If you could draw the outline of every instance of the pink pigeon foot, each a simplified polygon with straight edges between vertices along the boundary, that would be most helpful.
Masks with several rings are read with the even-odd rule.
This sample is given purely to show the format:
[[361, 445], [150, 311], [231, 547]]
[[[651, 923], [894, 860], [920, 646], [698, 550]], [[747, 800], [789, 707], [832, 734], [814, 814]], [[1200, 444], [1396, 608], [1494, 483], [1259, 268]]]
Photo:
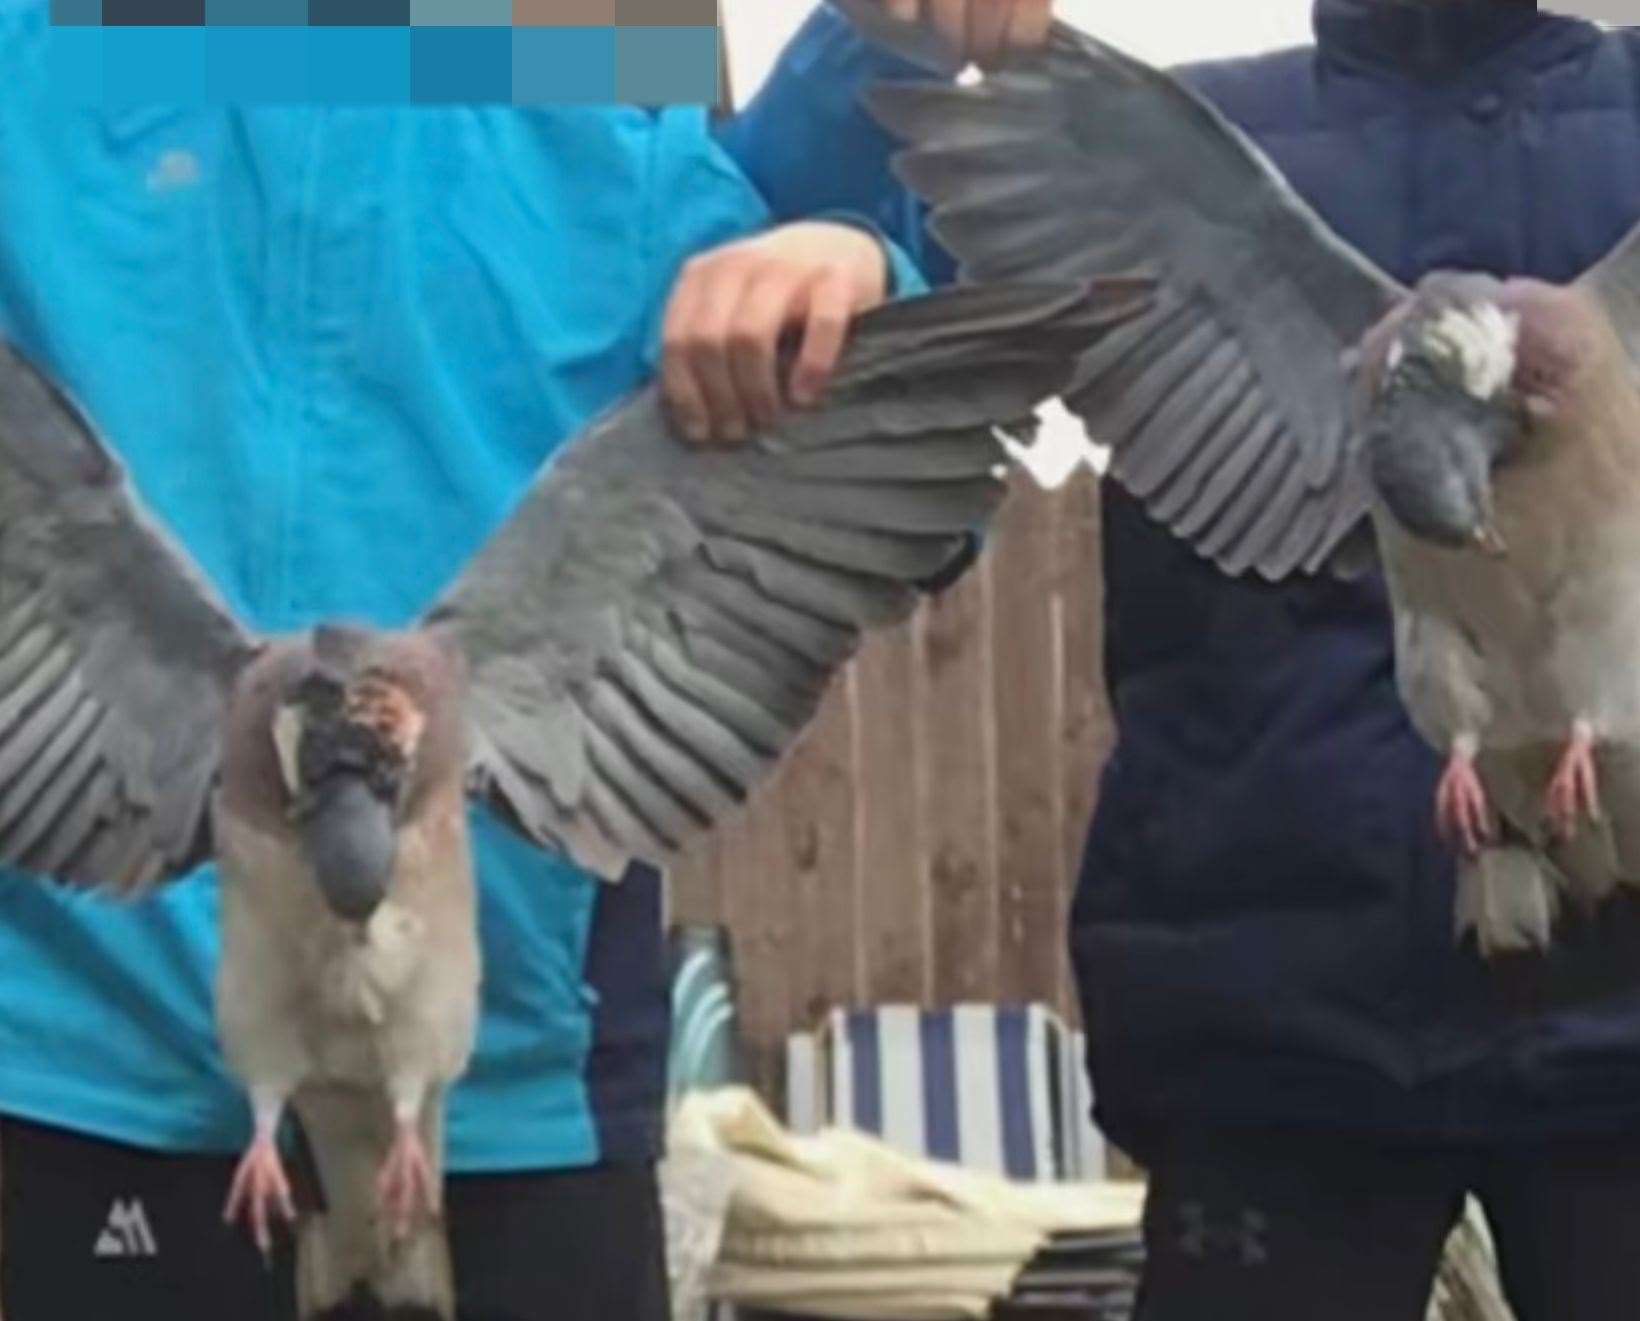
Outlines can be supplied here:
[[1492, 836], [1487, 796], [1475, 768], [1472, 751], [1462, 746], [1455, 746], [1437, 787], [1436, 798], [1436, 822], [1441, 838], [1470, 857], [1476, 856]]
[[438, 1193], [430, 1160], [414, 1122], [402, 1121], [398, 1124], [395, 1140], [378, 1178], [378, 1197], [382, 1213], [397, 1238], [408, 1237], [418, 1214], [434, 1214], [438, 1207]]
[[1597, 772], [1593, 754], [1594, 746], [1593, 730], [1585, 723], [1579, 722], [1576, 726], [1547, 789], [1546, 814], [1556, 837], [1564, 841], [1573, 838], [1581, 820], [1598, 821], [1601, 815]]
[[234, 1223], [244, 1214], [257, 1246], [265, 1257], [272, 1252], [272, 1220], [276, 1214], [289, 1223], [297, 1219], [291, 1188], [272, 1137], [257, 1137], [247, 1148], [237, 1169], [223, 1213], [225, 1223]]

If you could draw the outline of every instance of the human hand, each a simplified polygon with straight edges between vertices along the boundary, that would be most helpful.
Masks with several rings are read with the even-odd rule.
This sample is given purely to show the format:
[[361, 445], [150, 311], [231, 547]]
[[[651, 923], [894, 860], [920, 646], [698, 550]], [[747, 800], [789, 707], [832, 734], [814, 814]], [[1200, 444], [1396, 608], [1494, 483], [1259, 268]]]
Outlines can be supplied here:
[[[865, 230], [842, 223], [801, 221], [703, 253], [687, 262], [670, 297], [663, 330], [662, 386], [666, 404], [679, 430], [693, 443], [743, 441], [754, 430], [772, 427], [787, 406], [807, 407], [817, 402], [836, 366], [853, 316], [884, 301], [888, 278], [887, 256], [878, 240]], [[778, 349], [785, 333], [801, 332], [801, 342], [785, 392], [778, 378]]]
[[890, 16], [904, 22], [922, 22], [939, 34], [965, 63], [973, 62], [986, 67], [1017, 51], [1037, 49], [1046, 43], [1052, 19], [1052, 0], [870, 0], [885, 9]]

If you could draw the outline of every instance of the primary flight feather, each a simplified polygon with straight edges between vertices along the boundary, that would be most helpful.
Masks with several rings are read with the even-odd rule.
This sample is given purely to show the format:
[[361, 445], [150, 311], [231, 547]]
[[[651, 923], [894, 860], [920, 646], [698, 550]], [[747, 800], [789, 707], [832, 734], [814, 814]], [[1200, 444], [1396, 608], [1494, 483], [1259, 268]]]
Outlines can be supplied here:
[[[1565, 897], [1591, 907], [1619, 886], [1640, 886], [1640, 691], [1631, 674], [1640, 649], [1640, 226], [1594, 269], [1567, 287], [1467, 272], [1435, 272], [1407, 290], [1336, 236], [1243, 135], [1179, 82], [1062, 23], [1041, 53], [1016, 59], [973, 85], [890, 83], [868, 93], [870, 108], [907, 146], [895, 168], [931, 205], [931, 228], [970, 279], [1095, 279], [1138, 273], [1156, 281], [1156, 296], [1143, 315], [1085, 348], [1065, 402], [1112, 451], [1110, 471], [1156, 519], [1229, 574], [1356, 573], [1382, 565], [1394, 608], [1399, 688], [1418, 731], [1449, 759], [1436, 802], [1439, 825], [1462, 853], [1457, 921], [1489, 953], [1546, 945]], [[940, 53], [859, 0], [839, 0], [857, 20], [916, 60], [941, 68]]]
[[[246, 1216], [264, 1247], [276, 1216], [297, 1219], [298, 1302], [302, 1319], [358, 1315], [453, 1316], [450, 1264], [439, 1217], [444, 1090], [463, 1072], [473, 1044], [480, 973], [466, 803], [475, 794], [530, 839], [617, 880], [631, 859], [664, 860], [746, 797], [798, 736], [864, 631], [906, 617], [922, 584], [955, 562], [1003, 494], [998, 427], [1027, 425], [1036, 406], [1063, 388], [1077, 348], [1143, 309], [1149, 290], [1141, 283], [1101, 288], [1049, 283], [969, 290], [891, 304], [861, 317], [824, 403], [735, 448], [693, 449], [674, 441], [653, 386], [613, 408], [546, 463], [509, 518], [414, 628], [384, 633], [330, 621], [297, 638], [261, 639], [244, 630], [187, 556], [144, 511], [113, 454], [67, 398], [13, 350], [0, 345], [0, 863], [131, 896], [215, 857], [223, 882], [217, 1016], [225, 1058], [251, 1099], [255, 1131], [230, 1192], [227, 1214]], [[323, 1199], [299, 1215], [275, 1140], [287, 1106], [300, 1116]]]

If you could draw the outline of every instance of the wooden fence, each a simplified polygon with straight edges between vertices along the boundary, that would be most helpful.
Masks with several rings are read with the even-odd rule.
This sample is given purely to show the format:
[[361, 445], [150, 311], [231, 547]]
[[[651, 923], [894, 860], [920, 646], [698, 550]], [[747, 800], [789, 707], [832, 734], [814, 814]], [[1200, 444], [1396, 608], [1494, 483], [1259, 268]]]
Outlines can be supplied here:
[[1109, 731], [1101, 668], [1098, 496], [1095, 478], [1084, 472], [1058, 493], [1042, 493], [1022, 476], [979, 565], [904, 627], [869, 644], [836, 687], [801, 747], [749, 809], [672, 872], [672, 918], [679, 921], [725, 923], [732, 932], [749, 1061], [759, 1085], [778, 1097], [784, 1037], [836, 1006], [897, 1001], [940, 1006], [963, 1000], [1041, 1000], [1074, 1014], [1065, 944], [1065, 913]]

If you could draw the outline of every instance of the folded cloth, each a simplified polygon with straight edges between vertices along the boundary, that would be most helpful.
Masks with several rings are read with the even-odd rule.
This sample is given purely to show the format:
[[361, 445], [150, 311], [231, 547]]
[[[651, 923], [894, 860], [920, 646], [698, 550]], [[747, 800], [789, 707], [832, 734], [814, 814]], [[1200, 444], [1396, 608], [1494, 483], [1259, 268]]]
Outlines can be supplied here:
[[692, 1094], [679, 1103], [670, 1128], [672, 1156], [706, 1152], [726, 1154], [732, 1168], [728, 1207], [709, 1287], [714, 1298], [807, 1316], [869, 1321], [928, 1321], [984, 1317], [1053, 1233], [1135, 1226], [1139, 1218], [1144, 1189], [1132, 1183], [1021, 1184], [900, 1152], [865, 1134], [832, 1127], [807, 1138], [789, 1134], [749, 1090], [734, 1088]]
[[666, 1236], [671, 1321], [702, 1321], [709, 1309], [709, 1277], [718, 1256], [734, 1178], [733, 1160], [722, 1150], [684, 1144], [674, 1146], [658, 1168]]

